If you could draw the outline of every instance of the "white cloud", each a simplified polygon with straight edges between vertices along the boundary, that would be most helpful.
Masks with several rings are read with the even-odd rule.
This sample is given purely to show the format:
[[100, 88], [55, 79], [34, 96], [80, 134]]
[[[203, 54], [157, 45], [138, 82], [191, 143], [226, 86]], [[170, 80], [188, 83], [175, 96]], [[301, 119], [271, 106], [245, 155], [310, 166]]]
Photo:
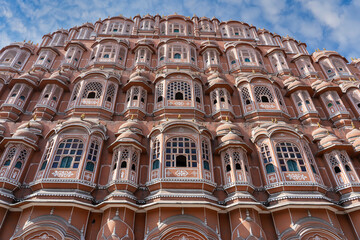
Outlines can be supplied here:
[[204, 16], [211, 17], [215, 16], [222, 21], [233, 19], [246, 22], [282, 35], [289, 35], [307, 43], [310, 51], [318, 47], [325, 47], [334, 49], [347, 57], [351, 53], [355, 57], [360, 57], [360, 50], [356, 50], [360, 36], [360, 19], [356, 17], [360, 9], [360, 1], [350, 1], [345, 4], [340, 0], [259, 0], [255, 1], [251, 0], [170, 0], [166, 1], [156, 0], [118, 1], [114, 2], [105, 0], [64, 0], [60, 1], [36, 0], [29, 1], [25, 0], [0, 0], [0, 24], [7, 33], [1, 37], [0, 48], [11, 41], [23, 40], [24, 38], [39, 42], [44, 34], [55, 31], [59, 28], [70, 28], [88, 21], [93, 22], [100, 18], [122, 14], [128, 17], [138, 14], [144, 15], [148, 13], [152, 14], [169, 15], [175, 12], [188, 16], [195, 14], [200, 17]]

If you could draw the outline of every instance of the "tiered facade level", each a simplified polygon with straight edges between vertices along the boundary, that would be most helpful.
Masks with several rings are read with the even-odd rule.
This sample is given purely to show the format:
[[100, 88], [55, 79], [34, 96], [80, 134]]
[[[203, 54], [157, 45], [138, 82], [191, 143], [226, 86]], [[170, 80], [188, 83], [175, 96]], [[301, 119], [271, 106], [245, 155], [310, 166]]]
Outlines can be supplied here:
[[112, 239], [180, 240], [301, 239], [312, 240], [359, 239], [360, 233], [360, 129], [360, 59], [355, 59], [350, 63], [337, 52], [320, 49], [309, 55], [305, 44], [290, 37], [284, 37], [239, 21], [220, 22], [217, 18], [175, 16], [136, 16], [132, 19], [118, 16], [45, 35], [40, 46], [25, 41], [10, 44], [0, 50], [0, 152], [0, 239], [28, 240], [43, 239], [105, 240]]

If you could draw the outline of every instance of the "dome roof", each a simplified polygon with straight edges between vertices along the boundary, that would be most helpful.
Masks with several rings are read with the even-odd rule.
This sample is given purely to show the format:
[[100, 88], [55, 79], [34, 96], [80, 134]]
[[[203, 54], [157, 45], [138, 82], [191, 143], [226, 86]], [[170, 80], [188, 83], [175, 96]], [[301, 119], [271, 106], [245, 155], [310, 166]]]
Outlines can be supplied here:
[[221, 138], [221, 142], [224, 142], [222, 143], [230, 141], [243, 142], [242, 138], [233, 132], [231, 131], [229, 131], [226, 135]]
[[146, 82], [148, 79], [146, 77], [142, 76], [142, 75], [140, 71], [136, 71], [132, 73], [129, 78], [130, 79], [129, 82], [134, 81], [144, 81], [146, 84]]
[[117, 141], [121, 141], [126, 139], [135, 140], [139, 142], [141, 139], [141, 137], [136, 134], [129, 129], [119, 135], [117, 138]]
[[355, 128], [353, 129], [349, 132], [346, 135], [346, 137], [350, 143], [353, 143], [356, 139], [360, 137], [360, 130]]
[[19, 126], [15, 133], [13, 134], [12, 138], [26, 138], [30, 140], [35, 143], [38, 141], [39, 135], [40, 137], [43, 129], [43, 128], [41, 123], [34, 120], [31, 120], [27, 123], [25, 123]]
[[318, 141], [325, 137], [329, 135], [329, 131], [325, 128], [321, 127], [319, 127], [312, 132], [312, 136], [314, 140], [314, 141]]
[[133, 233], [129, 227], [122, 221], [118, 215], [118, 211], [115, 216], [104, 224], [98, 234], [99, 234], [97, 239], [134, 239]]
[[356, 151], [360, 151], [360, 138], [357, 138], [352, 144]]
[[241, 135], [242, 135], [239, 127], [236, 125], [230, 122], [226, 122], [224, 123], [219, 125], [216, 130], [216, 134], [217, 136], [221, 136], [225, 135], [231, 131], [234, 133]]
[[118, 134], [121, 133], [126, 132], [124, 131], [130, 130], [135, 133], [139, 134], [143, 134], [143, 130], [139, 122], [134, 120], [129, 120], [123, 124], [119, 127]]
[[326, 148], [332, 145], [342, 145], [342, 143], [337, 136], [330, 134], [332, 135], [329, 135], [321, 139], [319, 143], [319, 147], [324, 148]]
[[36, 131], [40, 131], [40, 133], [43, 129], [43, 127], [41, 123], [37, 121], [33, 120], [30, 120], [30, 121], [19, 126], [18, 129], [26, 128], [29, 129]]

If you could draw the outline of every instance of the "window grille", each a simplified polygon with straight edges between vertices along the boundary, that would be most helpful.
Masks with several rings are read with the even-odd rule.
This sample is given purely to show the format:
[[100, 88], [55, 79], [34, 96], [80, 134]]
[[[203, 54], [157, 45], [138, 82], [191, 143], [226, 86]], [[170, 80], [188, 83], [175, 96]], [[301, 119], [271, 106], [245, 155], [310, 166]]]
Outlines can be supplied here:
[[41, 166], [41, 169], [39, 170], [44, 170], [46, 166], [50, 156], [50, 154], [52, 150], [54, 142], [54, 140], [51, 140], [48, 144], [46, 148], [46, 150], [43, 157], [43, 162]]
[[210, 170], [209, 157], [209, 153], [210, 153], [208, 144], [207, 143], [204, 139], [202, 142], [202, 152], [203, 166], [205, 170]]
[[152, 156], [153, 166], [153, 170], [158, 169], [159, 167], [160, 151], [160, 141], [157, 139], [155, 139], [153, 143], [153, 152]]
[[13, 147], [9, 149], [7, 154], [4, 160], [4, 164], [2, 165], [6, 166], [9, 166], [11, 162], [11, 161], [14, 157], [16, 152], [16, 147]]
[[[57, 149], [52, 166], [52, 168], [70, 168], [72, 163], [72, 168], [78, 168], [83, 152], [84, 145], [82, 140], [75, 138], [68, 138], [70, 139], [65, 139], [60, 142]], [[60, 166], [59, 167], [60, 160], [61, 162]]]
[[95, 141], [92, 141], [90, 145], [88, 154], [87, 161], [85, 169], [89, 171], [93, 172], [95, 164], [95, 163], [97, 160], [99, 152], [99, 145], [98, 141], [94, 140]]
[[106, 97], [106, 101], [111, 102], [112, 102], [113, 99], [115, 95], [115, 88], [114, 84], [110, 84], [108, 87]]
[[157, 85], [156, 88], [157, 102], [158, 102], [162, 101], [163, 97], [163, 83], [161, 83]]
[[243, 102], [244, 105], [248, 105], [251, 104], [251, 99], [249, 91], [247, 87], [244, 87], [241, 89], [241, 93]]
[[255, 86], [254, 89], [256, 100], [258, 102], [269, 102], [273, 103], [274, 101], [273, 97], [269, 88], [265, 86]]
[[230, 158], [229, 154], [227, 153], [225, 153], [224, 158], [224, 160], [226, 171], [227, 172], [231, 171]]
[[265, 164], [269, 162], [272, 162], [273, 161], [271, 155], [268, 145], [264, 144], [262, 144], [260, 148], [261, 150], [261, 156], [262, 160]]
[[83, 93], [82, 98], [92, 98], [99, 99], [102, 93], [102, 84], [98, 82], [89, 82], [91, 83], [87, 83], [84, 89]]
[[201, 103], [201, 92], [200, 87], [196, 82], [194, 86], [195, 86], [195, 94], [196, 102]]
[[[282, 171], [298, 171], [298, 164], [300, 167], [301, 171], [306, 172], [306, 169], [304, 160], [301, 154], [299, 149], [295, 144], [291, 143], [282, 142], [277, 144], [276, 145], [276, 151], [280, 166]], [[294, 161], [294, 164], [293, 162], [287, 163], [290, 161]]]
[[181, 167], [197, 167], [197, 150], [196, 145], [194, 141], [188, 138], [184, 137], [174, 137], [167, 141], [165, 151], [165, 166], [168, 167], [179, 167], [179, 159], [183, 159], [185, 160], [184, 165], [181, 165]]
[[185, 82], [179, 81], [173, 81], [175, 82], [171, 82], [168, 86], [167, 93], [167, 99], [170, 100], [175, 100], [175, 97], [177, 93], [182, 93], [183, 99], [181, 100], [191, 100], [191, 88], [189, 84]]

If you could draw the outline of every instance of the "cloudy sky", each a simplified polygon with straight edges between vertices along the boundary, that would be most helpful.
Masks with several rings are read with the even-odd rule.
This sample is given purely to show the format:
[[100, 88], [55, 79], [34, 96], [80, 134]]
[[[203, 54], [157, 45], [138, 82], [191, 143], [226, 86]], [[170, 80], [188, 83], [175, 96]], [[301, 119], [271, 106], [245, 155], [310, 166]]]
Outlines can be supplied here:
[[54, 31], [59, 28], [69, 28], [87, 22], [94, 22], [100, 18], [122, 14], [127, 17], [132, 17], [137, 14], [144, 15], [148, 13], [153, 14], [167, 15], [176, 13], [191, 17], [194, 13], [199, 17], [204, 16], [211, 17], [215, 16], [224, 22], [231, 19], [243, 21], [254, 25], [258, 28], [264, 28], [284, 36], [288, 35], [308, 44], [308, 52], [313, 52], [315, 48], [324, 48], [337, 51], [349, 59], [353, 57], [360, 57], [360, 51], [359, 47], [360, 39], [360, 0], [238, 0], [172, 0], [168, 1], [152, 0], [120, 0], [116, 1], [98, 0], [0, 0], [0, 48], [15, 41], [31, 40], [35, 42], [41, 42], [41, 37], [45, 34]]

